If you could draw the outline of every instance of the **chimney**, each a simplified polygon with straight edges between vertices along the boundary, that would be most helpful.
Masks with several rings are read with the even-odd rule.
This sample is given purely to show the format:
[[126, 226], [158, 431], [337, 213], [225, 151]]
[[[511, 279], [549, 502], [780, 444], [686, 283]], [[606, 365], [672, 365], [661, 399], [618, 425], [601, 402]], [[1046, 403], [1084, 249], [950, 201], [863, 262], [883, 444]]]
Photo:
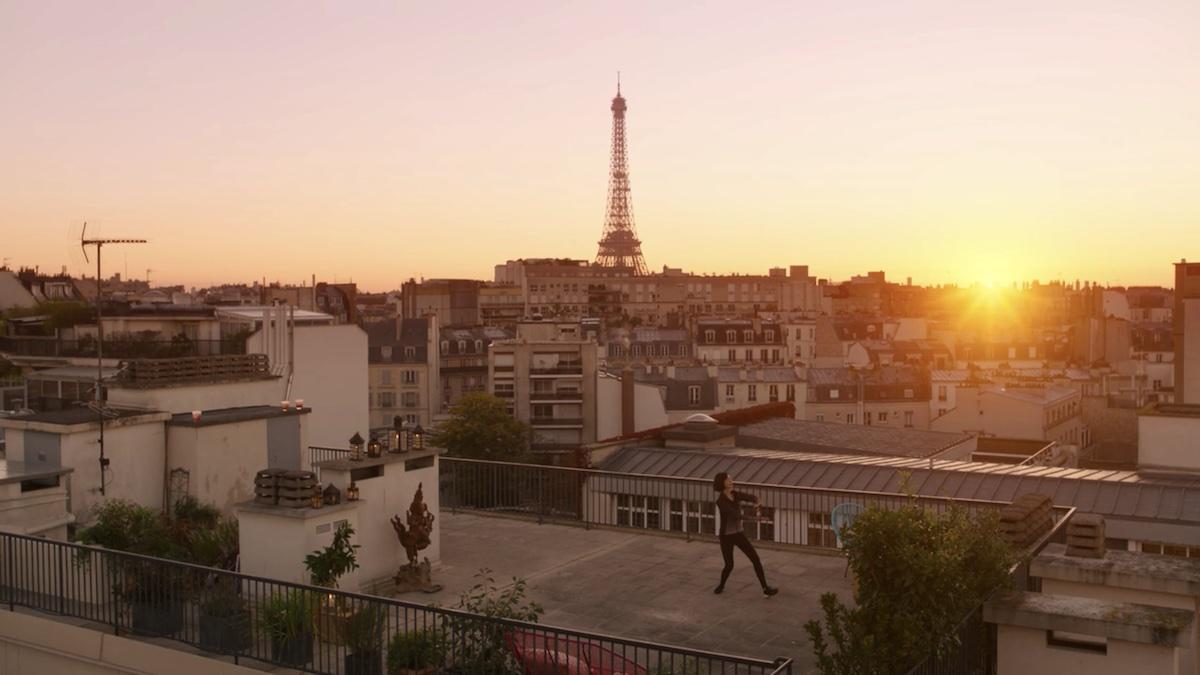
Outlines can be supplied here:
[[621, 409], [622, 435], [634, 434], [636, 430], [635, 419], [635, 384], [633, 370], [627, 366], [621, 373]]
[[1052, 502], [1049, 496], [1029, 493], [1020, 496], [1001, 510], [1000, 519], [1001, 532], [1008, 543], [1016, 550], [1023, 550], [1035, 542], [1053, 526], [1052, 515]]
[[1094, 558], [1103, 558], [1105, 554], [1105, 526], [1103, 517], [1096, 514], [1076, 514], [1067, 525], [1067, 542], [1066, 555], [1070, 556]]

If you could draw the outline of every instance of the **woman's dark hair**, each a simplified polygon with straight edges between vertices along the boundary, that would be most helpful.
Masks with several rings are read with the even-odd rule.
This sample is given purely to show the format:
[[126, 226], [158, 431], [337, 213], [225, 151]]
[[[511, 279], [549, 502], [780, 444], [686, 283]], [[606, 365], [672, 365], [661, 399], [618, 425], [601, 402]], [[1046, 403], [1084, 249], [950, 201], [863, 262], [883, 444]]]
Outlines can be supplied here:
[[724, 484], [729, 475], [725, 472], [720, 472], [713, 477], [713, 487], [714, 491], [719, 492], [724, 490]]

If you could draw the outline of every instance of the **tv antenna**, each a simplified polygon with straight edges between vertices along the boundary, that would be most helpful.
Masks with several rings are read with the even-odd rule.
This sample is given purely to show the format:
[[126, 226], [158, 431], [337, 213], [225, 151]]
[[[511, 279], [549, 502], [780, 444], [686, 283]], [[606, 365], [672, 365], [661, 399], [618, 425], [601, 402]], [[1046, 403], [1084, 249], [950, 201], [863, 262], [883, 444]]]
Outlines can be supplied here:
[[96, 255], [96, 315], [97, 337], [97, 371], [94, 401], [87, 407], [97, 413], [99, 424], [99, 434], [100, 494], [105, 496], [105, 482], [104, 473], [110, 463], [104, 452], [104, 437], [105, 419], [115, 417], [116, 413], [106, 408], [106, 396], [103, 386], [103, 335], [102, 312], [102, 287], [101, 264], [102, 250], [105, 245], [122, 244], [143, 244], [148, 242], [144, 239], [104, 238], [86, 239], [87, 222], [85, 220], [80, 237], [80, 242], [85, 261], [89, 262], [87, 251], [87, 247], [94, 246]]

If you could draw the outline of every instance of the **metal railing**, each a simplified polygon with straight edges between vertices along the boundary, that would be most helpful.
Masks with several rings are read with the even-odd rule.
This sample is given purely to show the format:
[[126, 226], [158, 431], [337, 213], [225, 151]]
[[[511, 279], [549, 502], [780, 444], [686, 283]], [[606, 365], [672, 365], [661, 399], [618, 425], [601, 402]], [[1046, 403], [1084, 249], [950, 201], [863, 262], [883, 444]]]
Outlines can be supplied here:
[[130, 360], [120, 376], [121, 381], [129, 386], [154, 386], [174, 383], [212, 381], [223, 381], [233, 379], [271, 377], [269, 357], [265, 354], [243, 354], [237, 355], [185, 357], [173, 358], [151, 359], [141, 358]]
[[90, 622], [115, 632], [165, 638], [240, 661], [246, 659], [317, 673], [378, 673], [427, 668], [443, 672], [516, 674], [555, 663], [555, 672], [573, 663], [587, 664], [591, 672], [678, 673], [791, 674], [791, 661], [746, 658], [480, 615], [461, 611], [264, 578], [125, 552], [0, 532], [0, 603], [11, 611], [18, 606]]
[[[716, 519], [711, 480], [622, 473], [595, 470], [444, 457], [440, 459], [440, 502], [443, 509], [503, 512], [535, 516], [539, 522], [552, 521], [679, 532], [690, 536], [715, 536]], [[761, 516], [744, 520], [748, 537], [780, 543], [839, 550], [831, 519], [834, 507], [845, 504], [894, 509], [914, 503], [941, 513], [958, 506], [972, 513], [1001, 510], [1008, 502], [907, 495], [889, 493], [787, 486], [737, 482], [737, 489], [757, 496], [763, 509]], [[1058, 508], [1053, 511], [1055, 522], [1059, 524], [1070, 509]]]
[[[238, 355], [247, 353], [244, 340], [165, 338], [144, 339], [136, 336], [111, 335], [105, 337], [104, 356], [117, 359], [140, 358], [168, 358], [198, 356]], [[73, 339], [61, 339], [50, 336], [0, 336], [0, 351], [16, 356], [45, 357], [92, 357], [96, 355], [97, 341], [91, 338]]]
[[313, 467], [319, 462], [331, 460], [345, 459], [349, 459], [350, 450], [346, 448], [340, 448], [320, 446], [309, 446], [309, 466]]

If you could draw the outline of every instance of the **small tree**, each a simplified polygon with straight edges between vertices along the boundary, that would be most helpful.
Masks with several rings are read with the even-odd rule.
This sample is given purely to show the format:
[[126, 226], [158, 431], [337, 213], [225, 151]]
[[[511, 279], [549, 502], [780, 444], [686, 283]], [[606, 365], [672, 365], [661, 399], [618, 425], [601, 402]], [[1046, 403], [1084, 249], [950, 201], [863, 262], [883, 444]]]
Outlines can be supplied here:
[[451, 409], [450, 417], [438, 427], [431, 440], [431, 444], [445, 449], [452, 456], [479, 459], [506, 461], [523, 461], [528, 459], [533, 436], [531, 426], [514, 418], [508, 413], [505, 401], [495, 396], [479, 393], [473, 393], [464, 396], [458, 404]]
[[846, 548], [858, 586], [855, 608], [846, 606], [831, 592], [820, 598], [826, 621], [811, 620], [805, 626], [823, 675], [902, 674], [928, 656], [938, 654], [949, 646], [947, 639], [971, 610], [1009, 581], [1008, 571], [1013, 554], [1001, 535], [997, 513], [986, 513], [972, 516], [959, 507], [939, 514], [912, 503], [896, 510], [872, 508], [859, 516], [846, 534]]
[[331, 544], [322, 549], [315, 550], [306, 556], [304, 563], [314, 585], [332, 588], [336, 588], [338, 579], [346, 573], [358, 569], [357, 556], [358, 545], [349, 543], [355, 529], [344, 522], [336, 530]]
[[[506, 647], [505, 639], [512, 627], [475, 618], [448, 616], [443, 619], [443, 633], [456, 643], [456, 672], [475, 673], [520, 673], [524, 670], [517, 664], [511, 650]], [[498, 586], [489, 569], [483, 568], [475, 576], [478, 581], [471, 589], [461, 594], [456, 609], [483, 617], [505, 619], [536, 623], [544, 610], [541, 606], [527, 598], [526, 581], [514, 577], [507, 589]]]

